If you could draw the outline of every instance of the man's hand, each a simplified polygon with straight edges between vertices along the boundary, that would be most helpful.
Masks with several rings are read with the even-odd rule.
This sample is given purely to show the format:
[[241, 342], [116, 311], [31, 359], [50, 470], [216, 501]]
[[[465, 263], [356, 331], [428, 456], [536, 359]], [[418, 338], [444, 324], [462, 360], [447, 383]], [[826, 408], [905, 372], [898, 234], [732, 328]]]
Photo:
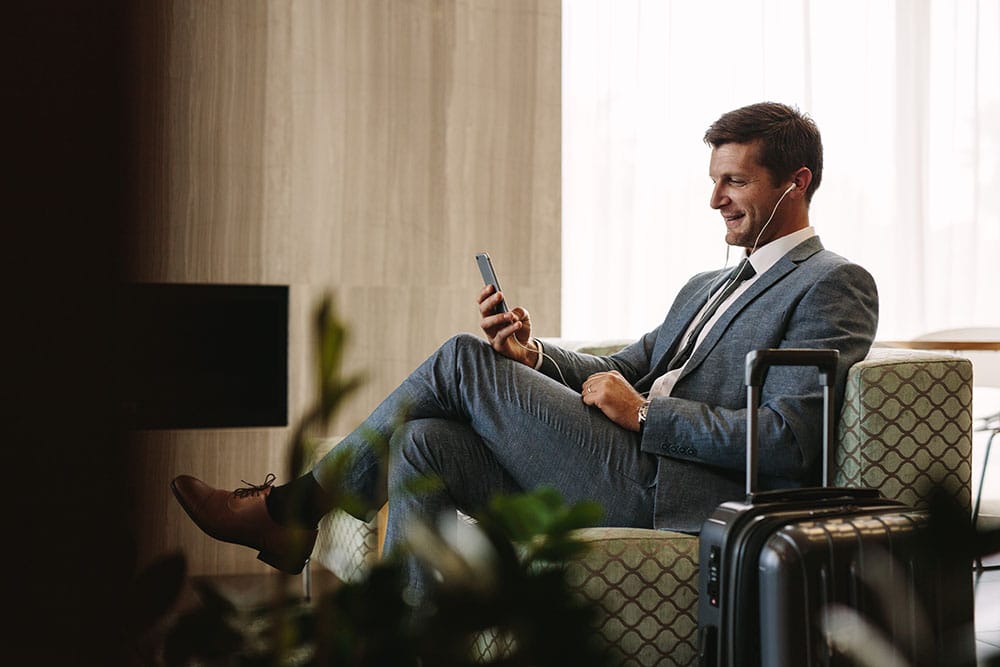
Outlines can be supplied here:
[[502, 293], [494, 293], [493, 285], [486, 285], [480, 293], [478, 301], [480, 312], [482, 317], [481, 326], [491, 347], [502, 355], [534, 368], [538, 360], [538, 350], [531, 338], [531, 324], [528, 312], [518, 306], [506, 313], [494, 314], [493, 311], [503, 298]]
[[645, 400], [628, 382], [617, 370], [592, 374], [584, 383], [582, 389], [582, 400], [587, 405], [597, 407], [611, 420], [623, 428], [636, 432], [640, 430], [638, 419], [638, 410]]

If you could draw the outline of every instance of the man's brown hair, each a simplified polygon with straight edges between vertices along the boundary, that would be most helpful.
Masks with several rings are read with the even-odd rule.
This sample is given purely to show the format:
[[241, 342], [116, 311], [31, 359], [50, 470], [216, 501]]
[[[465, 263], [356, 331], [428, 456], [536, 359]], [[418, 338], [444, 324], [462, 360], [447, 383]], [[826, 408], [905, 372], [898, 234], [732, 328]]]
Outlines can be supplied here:
[[806, 202], [811, 201], [812, 195], [819, 186], [822, 174], [823, 150], [819, 131], [814, 121], [796, 109], [780, 103], [766, 102], [747, 106], [725, 113], [709, 127], [704, 136], [704, 141], [714, 148], [729, 143], [745, 144], [759, 142], [757, 161], [770, 172], [773, 184], [777, 186], [802, 166], [809, 168], [812, 173], [812, 180], [806, 192]]

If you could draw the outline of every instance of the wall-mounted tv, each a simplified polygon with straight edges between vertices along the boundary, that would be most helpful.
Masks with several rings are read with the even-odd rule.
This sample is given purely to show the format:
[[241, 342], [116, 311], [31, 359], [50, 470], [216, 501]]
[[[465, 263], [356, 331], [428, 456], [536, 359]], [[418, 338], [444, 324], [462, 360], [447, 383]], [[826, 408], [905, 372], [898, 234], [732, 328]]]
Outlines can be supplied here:
[[288, 286], [146, 283], [123, 286], [119, 300], [118, 348], [120, 360], [118, 398], [126, 425], [135, 429], [176, 429], [286, 426], [288, 422]]

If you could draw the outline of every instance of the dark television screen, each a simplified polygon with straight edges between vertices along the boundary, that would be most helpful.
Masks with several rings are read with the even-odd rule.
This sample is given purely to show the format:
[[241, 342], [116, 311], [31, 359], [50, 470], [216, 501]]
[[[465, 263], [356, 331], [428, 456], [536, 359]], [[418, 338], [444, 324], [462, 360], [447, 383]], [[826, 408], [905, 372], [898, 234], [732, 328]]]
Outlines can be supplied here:
[[127, 425], [137, 429], [168, 429], [287, 426], [288, 354], [288, 286], [176, 284], [134, 284], [123, 288], [120, 300], [120, 340], [119, 399]]

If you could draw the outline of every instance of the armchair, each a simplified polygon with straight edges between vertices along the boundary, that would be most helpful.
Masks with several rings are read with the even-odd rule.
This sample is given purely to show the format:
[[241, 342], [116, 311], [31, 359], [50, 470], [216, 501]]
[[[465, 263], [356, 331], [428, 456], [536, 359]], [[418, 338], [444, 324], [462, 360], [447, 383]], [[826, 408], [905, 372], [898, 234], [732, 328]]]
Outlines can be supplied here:
[[[886, 496], [919, 507], [936, 484], [949, 489], [964, 507], [970, 506], [971, 454], [971, 365], [967, 360], [944, 354], [873, 348], [867, 358], [850, 369], [835, 442], [834, 485], [877, 488]], [[605, 644], [618, 665], [691, 665], [697, 660], [698, 537], [678, 533], [640, 529], [594, 528], [580, 531], [577, 536], [591, 546], [585, 555], [570, 564], [567, 572], [572, 586], [584, 597], [596, 603], [603, 613], [597, 639]]]
[[[946, 487], [965, 508], [970, 506], [972, 431], [972, 367], [968, 360], [951, 355], [933, 352], [873, 348], [867, 358], [850, 368], [835, 446], [834, 485], [876, 487], [887, 497], [920, 507], [934, 486]], [[666, 531], [625, 528], [594, 528], [578, 531], [577, 537], [591, 546], [585, 554], [570, 563], [567, 574], [571, 587], [598, 607], [601, 616], [594, 637], [606, 647], [617, 665], [691, 665], [697, 660], [698, 536]], [[313, 557], [343, 579], [356, 579], [377, 556], [376, 522], [365, 524], [340, 513], [324, 518]], [[614, 342], [590, 345], [560, 341], [563, 346], [600, 355], [620, 346]], [[503, 648], [486, 642], [480, 648], [484, 659], [501, 652]]]

